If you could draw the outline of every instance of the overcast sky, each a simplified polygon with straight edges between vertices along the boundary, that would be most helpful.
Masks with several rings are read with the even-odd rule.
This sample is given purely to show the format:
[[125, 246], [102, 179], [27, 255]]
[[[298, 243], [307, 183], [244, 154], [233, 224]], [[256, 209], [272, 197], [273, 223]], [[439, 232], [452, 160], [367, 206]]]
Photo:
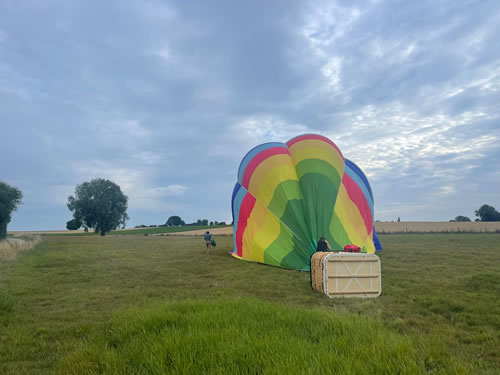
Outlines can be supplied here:
[[63, 229], [71, 214], [65, 203], [78, 184], [99, 176], [117, 182], [129, 199], [129, 226], [164, 223], [170, 215], [179, 215], [188, 223], [202, 218], [231, 222], [231, 195], [241, 158], [253, 147], [267, 141], [284, 141], [304, 133], [318, 133], [333, 139], [345, 156], [359, 165], [368, 176], [375, 196], [375, 218], [379, 220], [448, 220], [460, 214], [474, 218], [474, 210], [486, 203], [500, 209], [500, 1], [465, 1], [245, 1], [18, 1], [2, 0], [0, 4], [0, 180], [23, 190], [24, 203], [13, 216], [9, 230]]

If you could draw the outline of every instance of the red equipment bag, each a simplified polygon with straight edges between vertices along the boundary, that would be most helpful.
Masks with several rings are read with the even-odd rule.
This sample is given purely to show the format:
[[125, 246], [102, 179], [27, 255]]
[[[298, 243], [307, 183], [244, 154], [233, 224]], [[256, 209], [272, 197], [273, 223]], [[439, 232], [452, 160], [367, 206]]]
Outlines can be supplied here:
[[357, 246], [352, 244], [349, 244], [344, 246], [344, 252], [355, 253], [360, 253], [361, 251], [360, 247]]

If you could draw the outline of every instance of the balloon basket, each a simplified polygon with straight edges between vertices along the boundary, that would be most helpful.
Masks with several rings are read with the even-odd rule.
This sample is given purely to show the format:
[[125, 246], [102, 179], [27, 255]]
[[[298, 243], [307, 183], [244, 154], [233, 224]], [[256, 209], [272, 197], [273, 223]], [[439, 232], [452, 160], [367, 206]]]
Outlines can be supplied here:
[[311, 285], [313, 290], [324, 294], [331, 298], [338, 297], [374, 298], [379, 296], [381, 292], [381, 267], [379, 257], [373, 254], [357, 253], [353, 253], [315, 252], [311, 258]]

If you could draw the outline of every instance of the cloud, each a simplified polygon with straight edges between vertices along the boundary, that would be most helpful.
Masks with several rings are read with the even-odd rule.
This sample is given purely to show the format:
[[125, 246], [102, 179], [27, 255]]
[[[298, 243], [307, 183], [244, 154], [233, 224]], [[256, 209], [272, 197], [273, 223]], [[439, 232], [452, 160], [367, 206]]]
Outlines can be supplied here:
[[168, 185], [170, 186], [162, 187], [157, 187], [150, 190], [149, 193], [154, 196], [180, 196], [184, 194], [187, 189], [187, 187], [186, 186], [178, 185]]
[[376, 198], [376, 218], [387, 219], [404, 215], [404, 219], [448, 219], [457, 216], [457, 204], [469, 211], [484, 203], [500, 206], [497, 192], [500, 176], [490, 170], [500, 162], [499, 140], [500, 60], [498, 37], [500, 30], [500, 5], [494, 2], [463, 3], [423, 1], [403, 4], [364, 0], [345, 3], [328, 1], [288, 2], [202, 3], [150, 1], [110, 1], [97, 6], [91, 2], [44, 3], [0, 6], [6, 20], [0, 31], [0, 120], [4, 142], [0, 148], [0, 159], [14, 162], [0, 165], [2, 180], [19, 184], [27, 194], [27, 202], [14, 218], [12, 228], [31, 228], [40, 221], [55, 229], [63, 227], [68, 213], [64, 204], [69, 187], [98, 176], [116, 181], [129, 197], [130, 225], [163, 222], [171, 215], [179, 215], [187, 222], [203, 217], [226, 221], [230, 213], [230, 199], [239, 163], [248, 150], [263, 142], [282, 142], [302, 133], [320, 133], [331, 138], [348, 158], [360, 165], [369, 176]]

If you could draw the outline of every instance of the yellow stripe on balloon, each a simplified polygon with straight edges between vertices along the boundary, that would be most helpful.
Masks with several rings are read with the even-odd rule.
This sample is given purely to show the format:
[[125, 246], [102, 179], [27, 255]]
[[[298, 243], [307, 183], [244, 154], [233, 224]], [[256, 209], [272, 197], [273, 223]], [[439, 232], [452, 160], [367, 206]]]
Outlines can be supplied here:
[[[249, 190], [255, 197], [267, 207], [274, 197], [274, 193], [278, 185], [283, 182], [289, 180], [297, 181], [297, 192], [293, 195], [300, 196], [297, 173], [288, 155], [284, 155], [288, 158], [288, 162], [275, 160], [270, 160], [268, 164], [265, 164], [267, 160], [257, 167], [250, 181]], [[290, 197], [295, 199], [295, 196]]]
[[332, 145], [327, 142], [321, 140], [315, 139], [306, 139], [293, 144], [293, 145], [289, 147], [289, 149], [290, 153], [295, 152], [304, 148], [322, 148], [327, 150], [331, 150], [333, 152], [337, 154], [339, 154], [339, 153]]
[[290, 147], [290, 153], [292, 156], [294, 164], [297, 165], [303, 160], [308, 159], [320, 159], [332, 164], [340, 176], [343, 174], [344, 164], [344, 160], [337, 150], [327, 143], [315, 140], [309, 140], [305, 141], [299, 142]]
[[256, 234], [253, 240], [251, 245], [253, 249], [258, 249], [258, 252], [254, 252], [252, 258], [260, 262], [264, 262], [264, 253], [269, 247], [278, 237], [280, 233], [281, 226], [279, 221], [272, 213], [268, 213], [260, 229]]
[[[290, 155], [286, 154], [276, 154], [264, 160], [257, 166], [253, 172], [249, 181], [249, 190], [255, 197], [257, 194], [259, 189], [265, 178], [269, 176], [271, 171], [275, 172], [269, 177], [281, 180], [281, 173], [276, 173], [275, 168], [280, 167], [288, 169], [295, 169], [292, 161]], [[296, 172], [287, 172], [294, 176], [298, 180]]]
[[261, 257], [263, 260], [263, 253], [266, 248], [260, 249], [253, 243], [255, 236], [259, 231], [264, 224], [268, 213], [267, 209], [263, 205], [256, 201], [254, 207], [247, 220], [247, 225], [244, 232], [242, 242], [243, 246], [243, 250], [242, 254], [244, 258], [260, 261]]
[[370, 254], [374, 254], [375, 252], [375, 248], [373, 240], [373, 231], [368, 237], [365, 243], [366, 251], [366, 252]]
[[362, 247], [361, 246], [365, 243], [367, 235], [363, 219], [356, 205], [349, 198], [343, 185], [341, 185], [334, 210], [343, 225], [346, 232], [352, 244]]

